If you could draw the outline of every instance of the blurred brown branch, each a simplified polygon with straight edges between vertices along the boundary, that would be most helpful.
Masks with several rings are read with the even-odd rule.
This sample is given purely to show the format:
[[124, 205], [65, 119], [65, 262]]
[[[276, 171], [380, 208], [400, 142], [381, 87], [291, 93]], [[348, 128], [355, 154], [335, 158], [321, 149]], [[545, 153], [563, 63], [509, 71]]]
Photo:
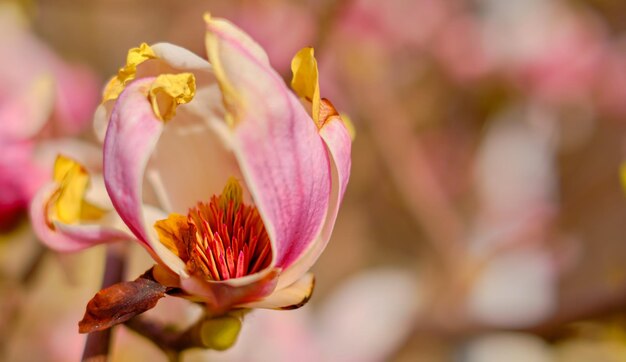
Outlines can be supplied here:
[[[106, 288], [123, 280], [125, 270], [126, 246], [121, 244], [107, 245], [106, 261], [102, 284], [102, 288]], [[112, 328], [107, 330], [90, 333], [85, 344], [82, 360], [91, 362], [106, 361], [108, 358], [112, 332]]]
[[199, 330], [202, 326], [202, 319], [198, 322], [187, 329], [181, 332], [173, 330], [167, 326], [161, 324], [150, 320], [142, 316], [138, 316], [129, 320], [125, 324], [128, 328], [143, 336], [164, 352], [170, 361], [178, 361], [180, 353], [187, 349], [199, 347], [205, 347], [201, 339]]
[[0, 358], [6, 353], [6, 348], [10, 339], [10, 335], [16, 324], [19, 320], [21, 315], [21, 307], [23, 302], [24, 292], [28, 290], [34, 279], [48, 251], [49, 250], [38, 242], [34, 254], [25, 268], [21, 276], [17, 281], [18, 288], [16, 288], [11, 298], [7, 298], [5, 301], [8, 305], [3, 313], [5, 317], [0, 324]]

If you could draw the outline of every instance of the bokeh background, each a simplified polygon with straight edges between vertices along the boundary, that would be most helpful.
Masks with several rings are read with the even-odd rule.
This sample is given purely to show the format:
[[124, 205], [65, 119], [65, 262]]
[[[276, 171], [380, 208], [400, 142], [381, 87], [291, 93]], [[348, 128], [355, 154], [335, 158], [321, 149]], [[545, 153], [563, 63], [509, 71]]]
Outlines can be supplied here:
[[[204, 11], [227, 18], [251, 34], [267, 51], [274, 67], [289, 81], [291, 57], [303, 46], [313, 45], [320, 65], [322, 94], [351, 119], [356, 129], [351, 180], [331, 242], [314, 269], [317, 279], [315, 295], [307, 306], [290, 312], [255, 312], [246, 318], [240, 340], [230, 352], [189, 351], [184, 361], [626, 361], [626, 201], [620, 180], [620, 166], [625, 157], [626, 87], [626, 3], [622, 0], [307, 0], [297, 1], [33, 0], [0, 3], [0, 127], [11, 113], [12, 95], [45, 74], [55, 81], [56, 93], [44, 133], [28, 146], [37, 149], [39, 164], [50, 161], [54, 140], [77, 135], [84, 143], [94, 140], [89, 123], [103, 83], [123, 65], [127, 50], [143, 42], [171, 41], [204, 56]], [[0, 142], [1, 203], [14, 205], [2, 215], [0, 246], [0, 361], [68, 361], [80, 359], [85, 338], [76, 332], [87, 302], [99, 288], [104, 259], [103, 247], [72, 255], [59, 255], [42, 248], [35, 239], [9, 181], [16, 177], [34, 179], [46, 166], [30, 169], [29, 158]], [[156, 347], [120, 326], [115, 332], [112, 361], [166, 360]], [[148, 315], [154, 319], [180, 324], [191, 323], [200, 311], [185, 302], [169, 297]], [[143, 250], [135, 248], [128, 272], [129, 280], [151, 265]], [[27, 109], [33, 111], [44, 107], [33, 103]]]

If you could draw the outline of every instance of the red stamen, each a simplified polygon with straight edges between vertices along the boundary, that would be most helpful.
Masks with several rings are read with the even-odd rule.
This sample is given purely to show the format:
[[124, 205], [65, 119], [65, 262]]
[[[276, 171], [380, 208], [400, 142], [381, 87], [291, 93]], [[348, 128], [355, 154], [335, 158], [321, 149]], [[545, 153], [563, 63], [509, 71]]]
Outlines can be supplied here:
[[232, 278], [239, 278], [259, 271], [269, 266], [271, 259], [271, 243], [257, 209], [253, 206], [244, 204], [241, 200], [241, 196], [227, 196], [213, 196], [208, 203], [200, 203], [189, 211], [187, 219], [187, 228], [173, 235], [181, 235], [181, 239], [175, 243], [179, 251], [179, 255], [187, 265], [191, 273], [199, 273], [206, 278], [212, 280], [224, 280]]

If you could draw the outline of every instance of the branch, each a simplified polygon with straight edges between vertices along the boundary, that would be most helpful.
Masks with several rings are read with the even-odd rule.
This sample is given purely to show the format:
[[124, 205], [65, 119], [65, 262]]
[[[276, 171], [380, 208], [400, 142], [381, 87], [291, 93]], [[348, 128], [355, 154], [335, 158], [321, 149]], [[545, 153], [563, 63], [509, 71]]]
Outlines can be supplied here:
[[225, 350], [231, 347], [236, 341], [241, 328], [242, 321], [245, 311], [241, 310], [237, 310], [223, 316], [212, 318], [203, 317], [191, 326], [182, 331], [176, 331], [166, 325], [152, 321], [142, 316], [137, 316], [124, 323], [128, 328], [145, 337], [156, 346], [166, 353], [170, 361], [178, 361], [180, 353], [187, 349], [198, 348], [220, 350]]
[[[107, 245], [106, 261], [102, 284], [102, 289], [122, 281], [124, 275], [125, 267], [126, 245]], [[107, 361], [109, 352], [111, 337], [111, 329], [90, 333], [87, 338], [83, 354], [82, 361], [95, 362]]]
[[202, 323], [198, 322], [193, 325], [186, 330], [181, 332], [177, 332], [159, 323], [149, 320], [144, 317], [139, 316], [129, 320], [125, 324], [128, 328], [143, 336], [166, 353], [171, 360], [181, 352], [187, 349], [194, 348], [203, 348], [204, 345], [200, 336], [200, 330]]

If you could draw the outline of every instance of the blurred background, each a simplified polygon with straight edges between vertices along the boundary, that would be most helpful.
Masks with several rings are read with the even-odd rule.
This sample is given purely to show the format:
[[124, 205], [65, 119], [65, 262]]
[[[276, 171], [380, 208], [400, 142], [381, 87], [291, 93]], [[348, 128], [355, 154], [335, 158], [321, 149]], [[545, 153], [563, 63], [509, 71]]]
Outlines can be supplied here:
[[[238, 343], [228, 352], [189, 351], [184, 361], [626, 361], [626, 202], [620, 181], [620, 168], [626, 149], [626, 3], [622, 0], [395, 0], [297, 1], [34, 0], [0, 3], [0, 162], [0, 361], [68, 361], [80, 359], [85, 337], [76, 332], [87, 301], [99, 290], [104, 260], [103, 247], [72, 255], [57, 255], [36, 242], [24, 214], [30, 197], [47, 176], [56, 145], [78, 135], [87, 144], [94, 139], [90, 123], [102, 86], [124, 63], [127, 50], [140, 44], [166, 41], [181, 45], [205, 57], [203, 12], [226, 17], [252, 35], [266, 50], [274, 67], [289, 81], [291, 57], [302, 47], [312, 45], [320, 66], [321, 93], [351, 119], [356, 129], [350, 184], [330, 244], [314, 268], [317, 280], [315, 295], [303, 309], [285, 312], [256, 311], [247, 317]], [[112, 361], [167, 361], [156, 347], [124, 328], [117, 327], [111, 357]], [[147, 314], [165, 322], [191, 323], [200, 312], [185, 302], [168, 297]], [[152, 264], [143, 250], [135, 249], [127, 278], [132, 279]], [[30, 130], [3, 125], [19, 112], [35, 119]], [[16, 144], [3, 141], [15, 133], [31, 135], [29, 140]], [[29, 181], [27, 185], [15, 185], [15, 178]]]

